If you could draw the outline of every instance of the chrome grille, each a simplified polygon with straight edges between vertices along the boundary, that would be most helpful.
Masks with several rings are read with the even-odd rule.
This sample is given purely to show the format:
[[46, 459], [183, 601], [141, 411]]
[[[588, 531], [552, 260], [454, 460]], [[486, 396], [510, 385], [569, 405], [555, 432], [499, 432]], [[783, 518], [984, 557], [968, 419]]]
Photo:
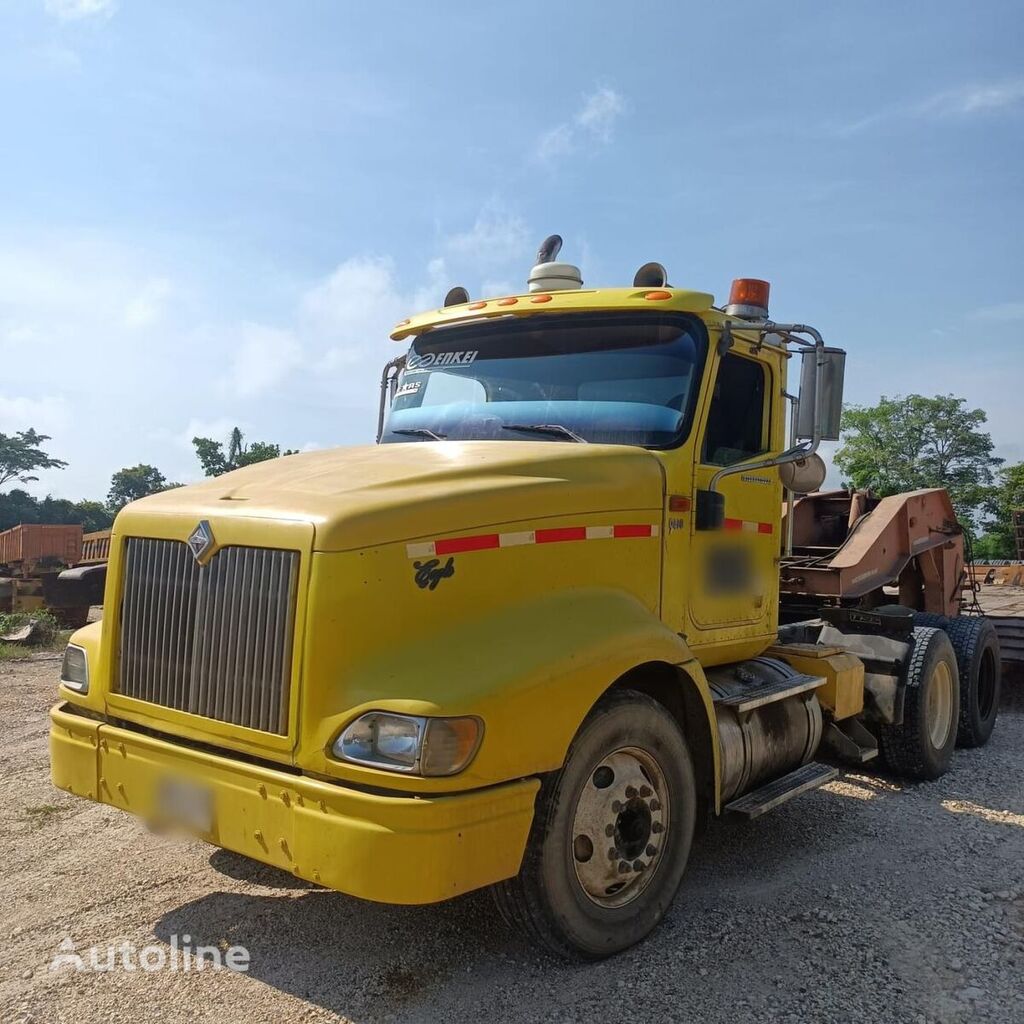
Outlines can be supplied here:
[[271, 733], [286, 734], [298, 552], [277, 549], [231, 546], [220, 549], [204, 567], [199, 565], [184, 542], [132, 537], [126, 539], [119, 655], [119, 693], [151, 703]]

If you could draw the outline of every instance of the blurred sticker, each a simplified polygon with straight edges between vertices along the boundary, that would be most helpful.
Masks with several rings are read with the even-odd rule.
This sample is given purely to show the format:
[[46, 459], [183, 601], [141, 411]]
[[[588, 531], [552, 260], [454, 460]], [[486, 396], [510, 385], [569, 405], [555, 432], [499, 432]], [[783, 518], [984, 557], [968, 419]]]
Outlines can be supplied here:
[[189, 833], [202, 834], [211, 832], [213, 828], [213, 794], [209, 788], [185, 779], [167, 777], [159, 781], [156, 796], [156, 810], [158, 823], [165, 827], [181, 829]]
[[395, 397], [397, 399], [406, 396], [418, 394], [422, 387], [422, 381], [412, 381], [401, 385], [396, 392]]

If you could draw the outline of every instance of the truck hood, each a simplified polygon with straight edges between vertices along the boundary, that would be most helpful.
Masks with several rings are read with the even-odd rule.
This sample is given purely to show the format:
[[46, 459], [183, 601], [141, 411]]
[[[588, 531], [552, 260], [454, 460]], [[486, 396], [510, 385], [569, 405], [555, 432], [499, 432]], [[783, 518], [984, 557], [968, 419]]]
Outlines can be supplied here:
[[314, 526], [314, 549], [322, 551], [350, 550], [527, 519], [589, 513], [662, 508], [663, 476], [660, 461], [645, 449], [630, 446], [528, 441], [442, 441], [351, 447], [291, 455], [251, 466], [200, 483], [150, 496], [129, 505], [119, 517], [119, 528], [131, 533], [134, 513], [175, 515], [196, 519], [238, 516], [307, 522]]

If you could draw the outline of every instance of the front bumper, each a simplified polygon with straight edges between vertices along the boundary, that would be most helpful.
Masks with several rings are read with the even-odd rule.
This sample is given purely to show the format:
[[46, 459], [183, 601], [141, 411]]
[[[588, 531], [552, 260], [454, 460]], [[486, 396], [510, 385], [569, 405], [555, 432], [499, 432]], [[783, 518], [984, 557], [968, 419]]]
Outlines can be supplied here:
[[193, 749], [71, 713], [60, 704], [51, 711], [50, 749], [52, 782], [60, 789], [131, 812], [147, 820], [156, 820], [159, 788], [169, 779], [187, 782], [208, 794], [211, 808], [210, 829], [198, 833], [203, 840], [290, 872], [299, 877], [357, 897], [386, 903], [419, 904], [436, 902], [513, 876], [518, 872], [532, 820], [538, 779], [524, 780], [469, 793], [424, 798], [381, 796]]

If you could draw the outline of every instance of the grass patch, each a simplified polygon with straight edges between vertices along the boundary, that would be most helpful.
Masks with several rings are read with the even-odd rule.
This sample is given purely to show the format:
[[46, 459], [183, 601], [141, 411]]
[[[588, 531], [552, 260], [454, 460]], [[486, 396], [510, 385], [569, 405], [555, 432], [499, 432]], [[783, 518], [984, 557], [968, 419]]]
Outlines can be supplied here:
[[55, 617], [48, 611], [42, 609], [30, 612], [0, 613], [0, 635], [13, 631], [33, 620], [38, 624], [30, 643], [5, 643], [0, 640], [0, 662], [23, 660], [38, 652], [62, 650], [66, 645], [72, 631], [61, 628]]
[[69, 808], [62, 805], [44, 804], [25, 808], [23, 814], [25, 820], [39, 827], [52, 820], [59, 815], [69, 810]]

